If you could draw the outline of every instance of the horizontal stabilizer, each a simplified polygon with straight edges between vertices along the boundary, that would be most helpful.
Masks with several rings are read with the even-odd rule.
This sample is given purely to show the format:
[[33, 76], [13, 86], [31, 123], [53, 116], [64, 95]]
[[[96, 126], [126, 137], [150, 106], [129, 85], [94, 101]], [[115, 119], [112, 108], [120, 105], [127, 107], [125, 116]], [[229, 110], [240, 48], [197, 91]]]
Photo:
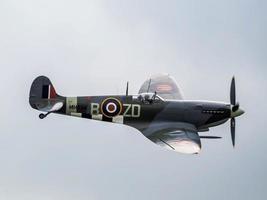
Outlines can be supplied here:
[[57, 101], [59, 102], [55, 101], [50, 101], [52, 100], [44, 102], [42, 103], [44, 104], [40, 104], [38, 105], [37, 103], [37, 108], [39, 111], [46, 112], [52, 112], [59, 111], [63, 106], [64, 105], [63, 102]]

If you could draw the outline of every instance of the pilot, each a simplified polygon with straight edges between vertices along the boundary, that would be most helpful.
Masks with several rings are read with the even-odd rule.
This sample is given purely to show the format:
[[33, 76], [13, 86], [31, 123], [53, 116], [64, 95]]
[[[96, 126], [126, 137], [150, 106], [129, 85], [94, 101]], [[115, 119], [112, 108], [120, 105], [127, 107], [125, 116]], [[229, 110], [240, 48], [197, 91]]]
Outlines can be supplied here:
[[153, 101], [150, 95], [148, 94], [146, 94], [145, 97], [145, 101], [149, 103], [150, 104], [154, 103], [153, 102]]

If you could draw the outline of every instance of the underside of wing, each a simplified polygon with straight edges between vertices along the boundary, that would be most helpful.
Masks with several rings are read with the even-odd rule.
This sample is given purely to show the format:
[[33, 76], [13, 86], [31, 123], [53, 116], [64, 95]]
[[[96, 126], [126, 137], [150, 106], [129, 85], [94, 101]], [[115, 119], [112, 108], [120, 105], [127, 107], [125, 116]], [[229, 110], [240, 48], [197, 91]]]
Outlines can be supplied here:
[[151, 134], [151, 135], [146, 137], [149, 139], [153, 142], [168, 149], [173, 150], [180, 153], [193, 154], [198, 154], [201, 148], [201, 141], [199, 136], [196, 130], [190, 129], [165, 129], [167, 130], [163, 130], [155, 131], [155, 134]]
[[157, 92], [158, 95], [165, 99], [179, 100], [183, 99], [181, 92], [174, 78], [171, 76], [167, 74], [161, 74], [153, 76], [144, 82], [141, 87], [139, 91], [139, 94], [144, 93], [148, 93], [146, 92], [152, 93]]

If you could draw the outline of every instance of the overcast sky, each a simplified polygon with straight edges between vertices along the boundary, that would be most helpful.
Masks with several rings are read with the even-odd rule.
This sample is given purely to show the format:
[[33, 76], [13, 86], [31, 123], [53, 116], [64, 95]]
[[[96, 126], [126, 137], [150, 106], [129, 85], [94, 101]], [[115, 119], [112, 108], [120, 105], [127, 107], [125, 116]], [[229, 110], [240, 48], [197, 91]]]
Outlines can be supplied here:
[[[116, 200], [181, 199], [266, 199], [267, 173], [266, 139], [267, 59], [267, 19], [266, 15], [267, 3], [263, 0], [226, 0], [222, 1], [204, 0], [200, 1], [186, 0], [171, 0], [167, 1], [141, 0], [132, 1], [124, 0], [78, 0], [74, 1], [58, 0], [46, 0], [42, 1], [30, 0], [0, 0], [0, 63], [1, 71], [0, 88], [1, 92], [0, 133], [0, 200], [89, 200], [97, 200], [112, 199]], [[39, 75], [46, 75], [51, 79], [59, 94], [67, 96], [86, 95], [121, 94], [125, 92], [126, 81], [130, 81], [130, 93], [136, 93], [142, 83], [148, 76], [163, 72], [169, 73], [176, 78], [186, 99], [203, 99], [229, 102], [229, 89], [232, 75], [236, 75], [237, 98], [246, 114], [237, 119], [236, 138], [237, 144], [234, 150], [231, 145], [229, 122], [219, 127], [211, 129], [208, 134], [222, 136], [222, 140], [202, 141], [202, 152], [198, 155], [185, 155], [166, 150], [145, 139], [137, 130], [125, 126], [55, 115], [51, 115], [44, 120], [39, 120], [38, 116], [39, 112], [31, 109], [27, 102], [32, 79]]]

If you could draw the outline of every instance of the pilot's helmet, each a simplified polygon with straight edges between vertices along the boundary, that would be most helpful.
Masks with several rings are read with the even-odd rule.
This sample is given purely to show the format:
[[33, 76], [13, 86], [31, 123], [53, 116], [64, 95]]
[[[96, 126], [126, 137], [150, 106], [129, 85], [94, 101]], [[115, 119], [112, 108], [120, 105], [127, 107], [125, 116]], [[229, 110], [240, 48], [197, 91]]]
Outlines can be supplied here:
[[145, 100], [149, 100], [150, 99], [150, 95], [148, 94], [145, 95]]

